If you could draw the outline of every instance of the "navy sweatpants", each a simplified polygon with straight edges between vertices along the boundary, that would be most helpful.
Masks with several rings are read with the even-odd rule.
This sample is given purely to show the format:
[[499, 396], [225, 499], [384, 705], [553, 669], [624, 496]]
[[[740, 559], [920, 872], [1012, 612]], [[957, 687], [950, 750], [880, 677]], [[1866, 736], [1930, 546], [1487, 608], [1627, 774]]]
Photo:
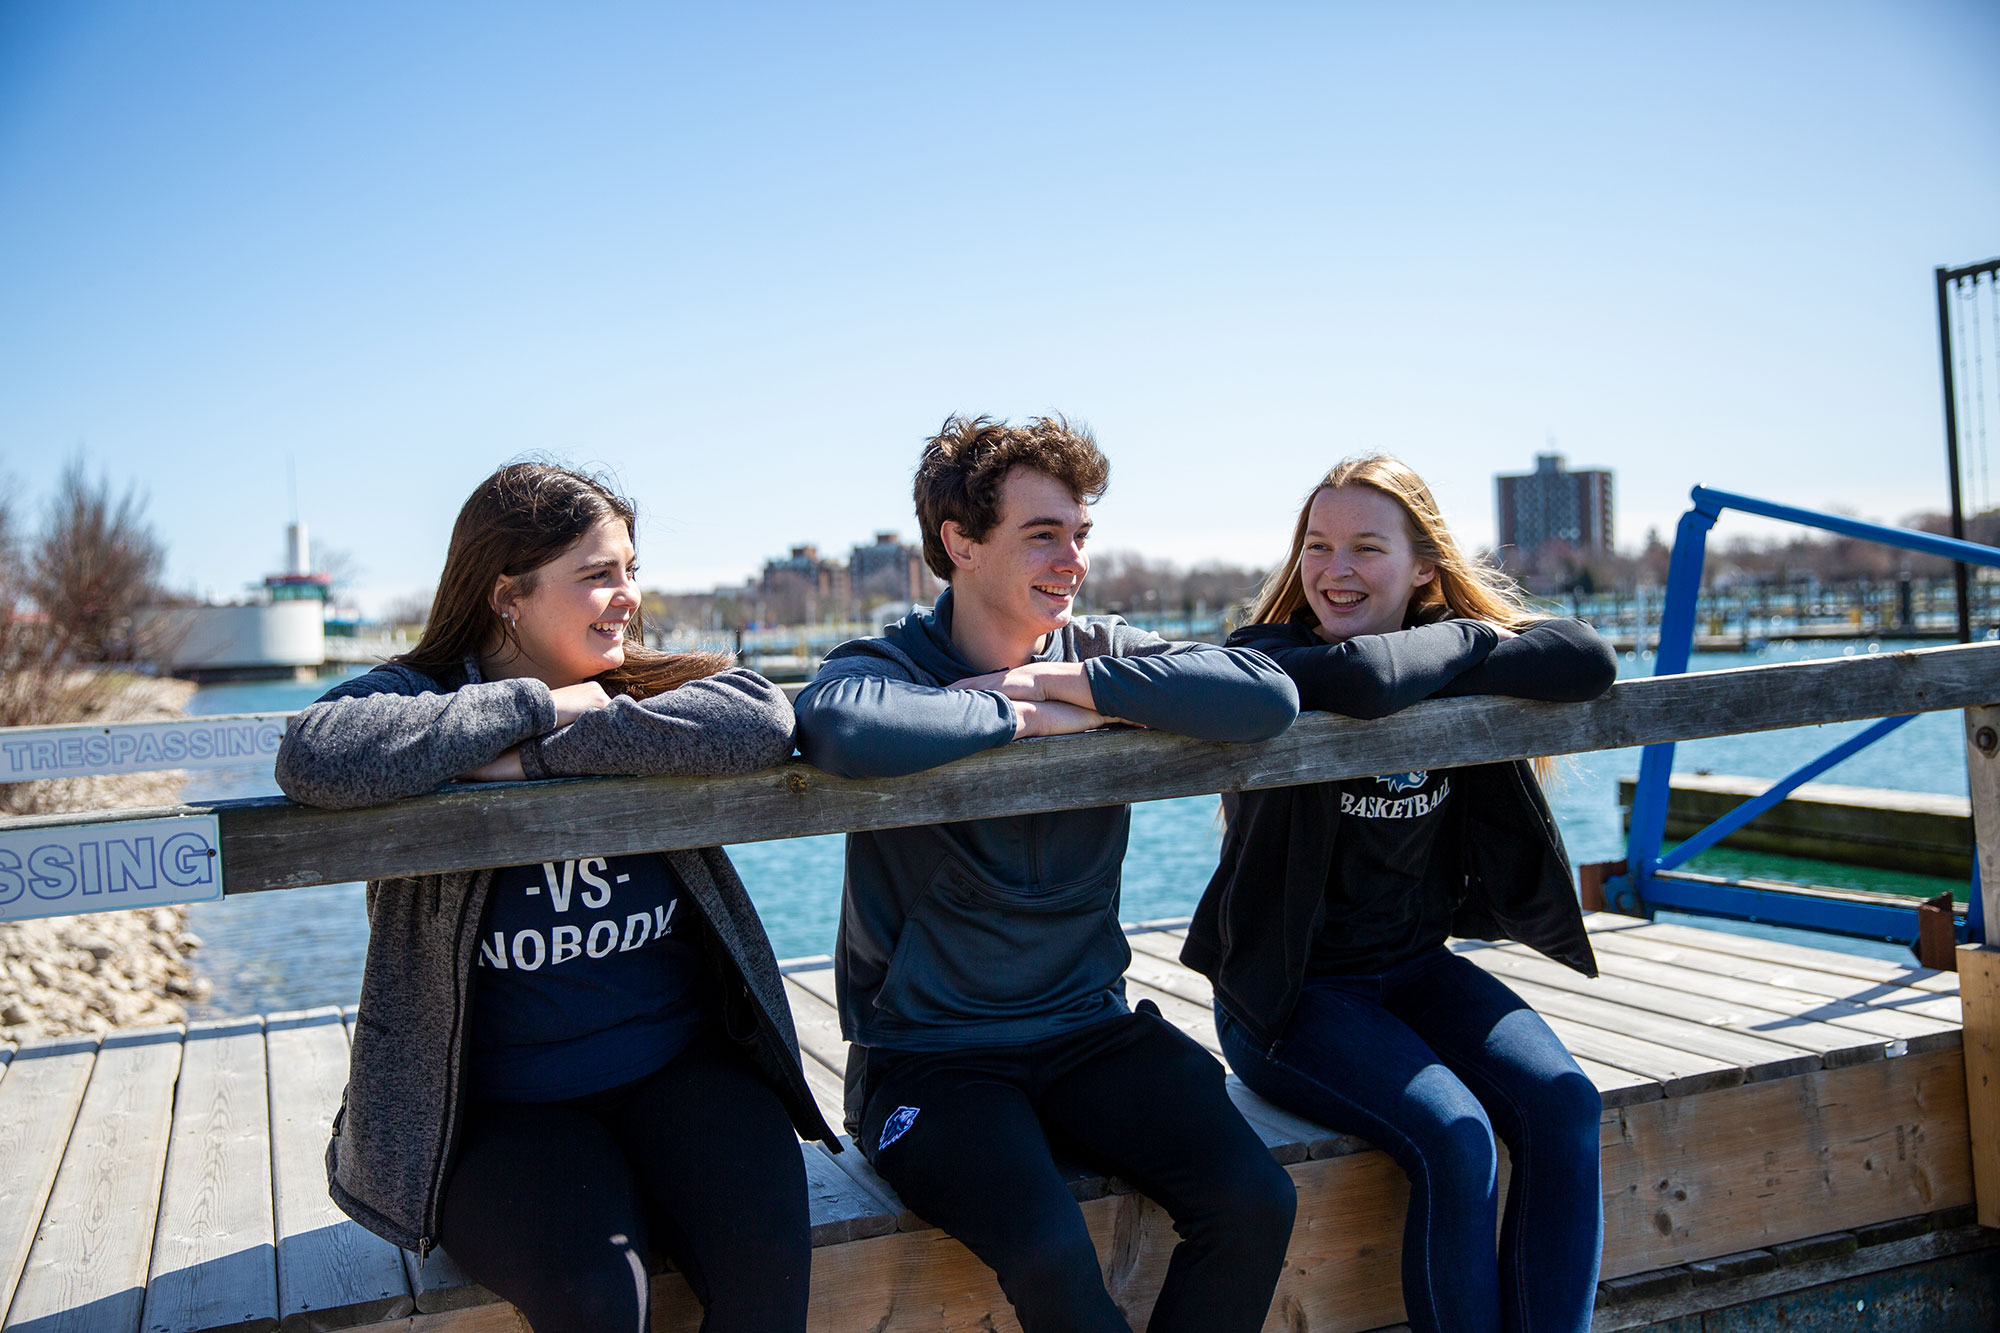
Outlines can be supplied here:
[[1129, 1325], [1107, 1292], [1081, 1212], [1055, 1164], [1052, 1139], [1063, 1154], [1124, 1178], [1168, 1211], [1180, 1236], [1148, 1327], [1151, 1333], [1254, 1333], [1264, 1322], [1282, 1267], [1297, 1204], [1293, 1184], [1228, 1099], [1220, 1063], [1142, 1002], [1141, 1010], [1031, 1045], [934, 1053], [868, 1051], [860, 1147], [914, 1211], [957, 1238], [994, 1270], [1026, 1333], [1129, 1333]]

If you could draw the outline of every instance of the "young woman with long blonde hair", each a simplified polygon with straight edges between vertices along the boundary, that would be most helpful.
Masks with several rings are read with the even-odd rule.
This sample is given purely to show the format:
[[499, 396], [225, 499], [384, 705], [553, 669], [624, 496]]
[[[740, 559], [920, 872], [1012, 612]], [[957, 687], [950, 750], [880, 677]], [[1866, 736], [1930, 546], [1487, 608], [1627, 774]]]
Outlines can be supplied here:
[[[1182, 959], [1213, 979], [1220, 1044], [1239, 1078], [1266, 1098], [1389, 1151], [1412, 1181], [1402, 1255], [1405, 1305], [1412, 1328], [1441, 1333], [1581, 1333], [1589, 1327], [1602, 1237], [1597, 1091], [1544, 1022], [1502, 983], [1444, 946], [1448, 936], [1518, 940], [1591, 976], [1596, 971], [1561, 841], [1530, 764], [1517, 762], [1398, 774], [1229, 795], [1221, 863], [1196, 912]], [[1615, 656], [1582, 622], [1533, 615], [1504, 575], [1462, 554], [1422, 479], [1398, 459], [1376, 456], [1347, 460], [1325, 475], [1301, 507], [1287, 558], [1266, 583], [1247, 625], [1228, 644], [1267, 652], [1296, 682], [1302, 707], [1379, 718], [1426, 697], [1478, 694], [1575, 701], [1600, 695], [1615, 678]], [[1497, 1140], [1508, 1145], [1512, 1176], [1497, 1239]]]

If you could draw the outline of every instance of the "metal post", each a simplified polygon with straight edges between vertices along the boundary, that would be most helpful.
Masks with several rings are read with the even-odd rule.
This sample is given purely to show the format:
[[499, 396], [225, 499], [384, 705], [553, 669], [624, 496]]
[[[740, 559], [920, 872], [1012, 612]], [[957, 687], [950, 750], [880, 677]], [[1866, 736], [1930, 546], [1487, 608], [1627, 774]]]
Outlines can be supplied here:
[[[1656, 654], [1655, 676], [1684, 673], [1691, 653], [1697, 601], [1705, 557], [1705, 540], [1720, 511], [1696, 488], [1695, 505], [1680, 519], [1671, 557]], [[1635, 915], [1645, 915], [1645, 889], [1658, 860], [1668, 806], [1674, 746], [1670, 743], [1645, 747], [1634, 795], [1625, 874], [1605, 885], [1615, 910]]]
[[[1955, 401], [1955, 380], [1952, 363], [1953, 352], [1949, 317], [1948, 292], [1953, 279], [1953, 270], [1940, 266], [1935, 271], [1944, 403], [1944, 420], [1949, 478], [1950, 528], [1953, 539], [1964, 540], [1965, 532], [1962, 504]], [[1962, 562], [1953, 562], [1953, 577], [1956, 600], [1959, 642], [1971, 642], [1971, 612], [1968, 567]]]

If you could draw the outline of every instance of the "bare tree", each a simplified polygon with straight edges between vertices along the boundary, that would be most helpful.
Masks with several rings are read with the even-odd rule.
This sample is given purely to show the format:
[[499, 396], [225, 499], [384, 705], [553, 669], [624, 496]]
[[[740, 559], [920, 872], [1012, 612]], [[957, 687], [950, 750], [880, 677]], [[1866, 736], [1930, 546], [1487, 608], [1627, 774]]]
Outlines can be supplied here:
[[1212, 562], [1193, 566], [1181, 580], [1180, 598], [1183, 610], [1191, 616], [1220, 612], [1228, 608], [1245, 606], [1254, 600], [1265, 579], [1267, 570]]
[[329, 589], [339, 593], [349, 589], [367, 569], [349, 549], [319, 545], [312, 563], [318, 571], [329, 576]]
[[1092, 612], [1109, 612], [1142, 617], [1194, 617], [1221, 614], [1252, 599], [1263, 580], [1264, 572], [1212, 561], [1186, 570], [1173, 563], [1130, 551], [1112, 551], [1093, 557], [1091, 571], [1084, 585], [1082, 604]]
[[[172, 708], [170, 684], [103, 667], [102, 661], [144, 638], [135, 625], [162, 557], [158, 544], [139, 519], [141, 504], [132, 494], [113, 504], [105, 484], [91, 485], [78, 464], [66, 471], [42, 532], [26, 537], [0, 486], [0, 727], [132, 719]], [[0, 783], [0, 813], [15, 815], [131, 802], [132, 776], [124, 776]]]
[[165, 552], [144, 519], [144, 501], [131, 487], [114, 500], [108, 478], [91, 480], [80, 458], [65, 468], [49, 506], [46, 523], [26, 568], [25, 591], [64, 639], [65, 657], [80, 663], [135, 660], [147, 654], [141, 610], [151, 602]]
[[389, 626], [396, 629], [421, 630], [426, 623], [435, 595], [434, 590], [426, 589], [419, 592], [405, 594], [389, 601], [380, 619]]

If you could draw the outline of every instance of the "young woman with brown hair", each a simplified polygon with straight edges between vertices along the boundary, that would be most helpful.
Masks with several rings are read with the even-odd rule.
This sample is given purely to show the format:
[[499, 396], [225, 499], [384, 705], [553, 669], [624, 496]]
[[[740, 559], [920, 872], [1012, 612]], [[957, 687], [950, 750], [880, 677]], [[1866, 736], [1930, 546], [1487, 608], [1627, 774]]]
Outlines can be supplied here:
[[[1511, 762], [1228, 795], [1221, 863], [1196, 912], [1182, 959], [1213, 980], [1220, 1043], [1239, 1078], [1266, 1098], [1390, 1152], [1412, 1181], [1401, 1260], [1410, 1325], [1432, 1333], [1580, 1333], [1590, 1325], [1601, 1235], [1597, 1092], [1545, 1023], [1501, 982], [1444, 946], [1448, 936], [1519, 940], [1591, 976], [1596, 972], [1561, 841], [1530, 765]], [[1616, 658], [1582, 622], [1533, 616], [1505, 576], [1462, 555], [1424, 482], [1397, 459], [1371, 457], [1345, 461], [1321, 479], [1300, 510], [1288, 556], [1229, 645], [1263, 650], [1296, 682], [1302, 707], [1377, 718], [1424, 698], [1475, 693], [1553, 700], [1592, 699], [1612, 684]], [[1512, 1173], [1496, 1252], [1497, 1138], [1508, 1146]]]
[[[648, 1328], [648, 1248], [670, 1255], [707, 1308], [706, 1331], [804, 1329], [810, 1250], [803, 1164], [794, 1134], [831, 1140], [805, 1083], [777, 964], [750, 901], [720, 848], [659, 854], [603, 856], [375, 881], [368, 886], [370, 936], [349, 1080], [327, 1159], [332, 1198], [362, 1225], [420, 1256], [441, 1243], [468, 1274], [520, 1308], [538, 1332]], [[792, 716], [780, 690], [717, 655], [668, 655], [643, 646], [631, 505], [596, 479], [561, 467], [529, 462], [499, 469], [460, 510], [426, 632], [411, 653], [332, 690], [294, 720], [276, 761], [279, 784], [296, 801], [335, 809], [387, 802], [452, 782], [601, 774], [721, 775], [770, 767], [790, 754]], [[494, 859], [506, 861], [504, 829], [495, 829]]]

